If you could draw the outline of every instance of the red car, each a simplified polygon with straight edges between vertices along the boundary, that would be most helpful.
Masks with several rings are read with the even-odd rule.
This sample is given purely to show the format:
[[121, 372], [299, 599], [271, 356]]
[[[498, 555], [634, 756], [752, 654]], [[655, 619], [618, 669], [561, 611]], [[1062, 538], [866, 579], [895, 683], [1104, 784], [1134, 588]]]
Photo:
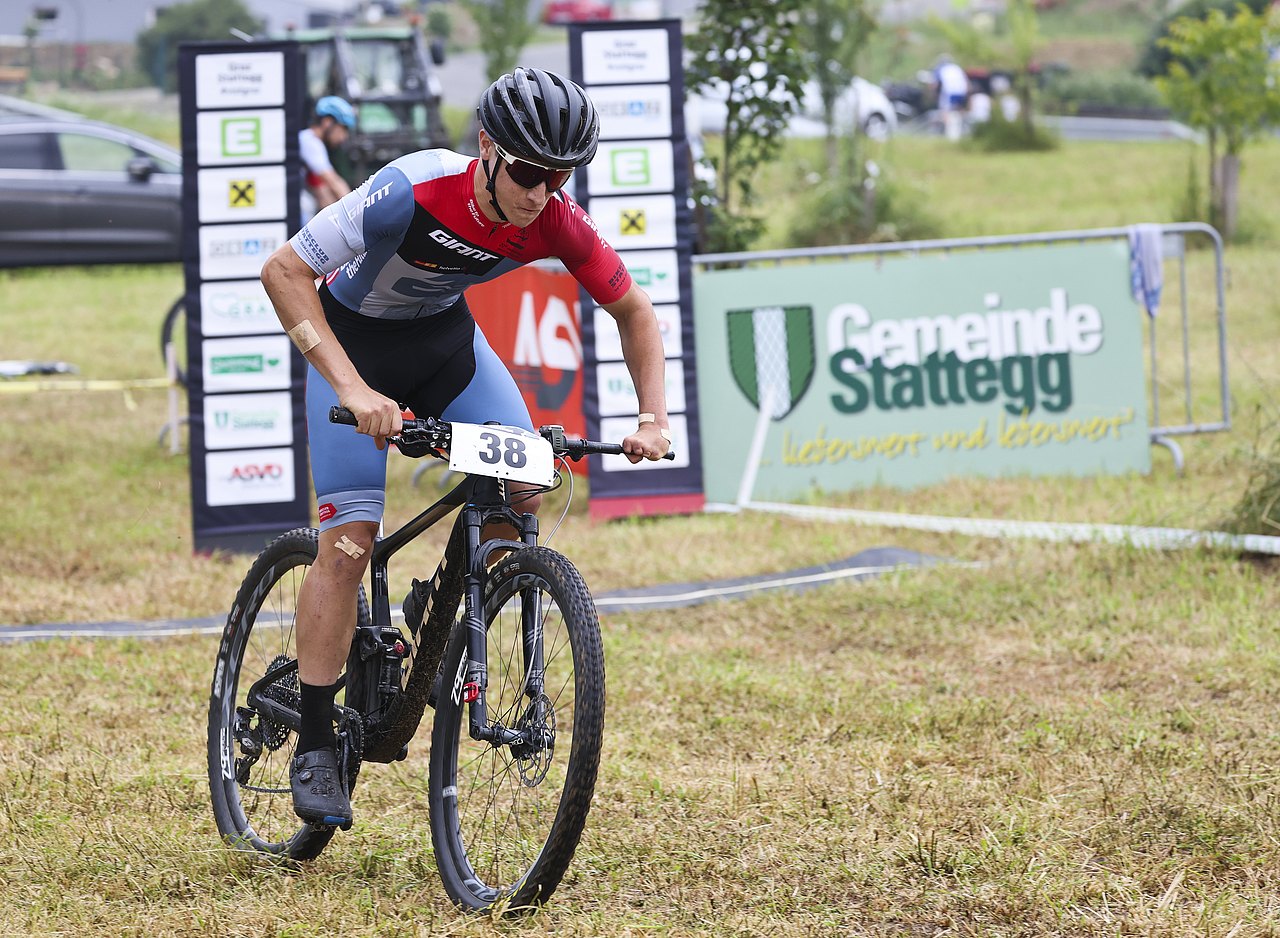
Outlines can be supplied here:
[[550, 0], [545, 5], [543, 19], [547, 24], [561, 24], [573, 22], [591, 22], [612, 20], [612, 6], [603, 0]]

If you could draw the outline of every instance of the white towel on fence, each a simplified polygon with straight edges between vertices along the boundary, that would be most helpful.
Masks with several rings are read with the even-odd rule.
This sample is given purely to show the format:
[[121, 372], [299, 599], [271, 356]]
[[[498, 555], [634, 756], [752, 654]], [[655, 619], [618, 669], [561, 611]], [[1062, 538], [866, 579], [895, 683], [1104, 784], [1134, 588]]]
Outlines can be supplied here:
[[1150, 316], [1155, 317], [1160, 302], [1163, 283], [1162, 227], [1157, 224], [1139, 224], [1130, 226], [1128, 237], [1130, 252], [1131, 291], [1136, 301], [1142, 303]]

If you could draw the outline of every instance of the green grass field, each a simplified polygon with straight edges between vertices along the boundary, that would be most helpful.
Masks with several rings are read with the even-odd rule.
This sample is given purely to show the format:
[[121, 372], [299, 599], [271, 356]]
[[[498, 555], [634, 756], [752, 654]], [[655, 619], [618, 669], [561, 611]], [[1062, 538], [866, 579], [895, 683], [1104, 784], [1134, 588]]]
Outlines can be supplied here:
[[[20, 935], [692, 935], [1247, 936], [1280, 934], [1280, 739], [1273, 716], [1279, 684], [1276, 562], [1197, 551], [1174, 553], [980, 539], [726, 514], [593, 525], [579, 499], [553, 544], [575, 560], [595, 590], [782, 570], [891, 544], [965, 562], [805, 593], [604, 620], [610, 699], [603, 770], [585, 840], [553, 905], [530, 921], [498, 922], [455, 914], [436, 881], [426, 815], [426, 740], [401, 764], [368, 768], [356, 794], [357, 825], [302, 871], [274, 870], [219, 843], [207, 800], [204, 735], [214, 639], [58, 641], [0, 649], [0, 926]], [[8, 493], [0, 552], [0, 624], [224, 615], [249, 558], [192, 556], [186, 460], [158, 446], [165, 392], [0, 394], [0, 441]], [[1184, 440], [1185, 476], [1158, 450], [1150, 477], [961, 480], [909, 492], [879, 488], [831, 497], [834, 503], [918, 513], [1212, 527], [1232, 509], [1249, 480], [1251, 453], [1275, 439], [1280, 276], [1267, 207], [1280, 187], [1280, 142], [1247, 150], [1242, 191], [1258, 235], [1227, 253], [1232, 432]], [[891, 166], [921, 186], [949, 235], [1069, 229], [1171, 219], [1188, 158], [1184, 145], [1069, 145], [1048, 154], [990, 157], [904, 137], [892, 143]], [[1, 272], [7, 358], [68, 359], [89, 379], [159, 377], [158, 326], [182, 282], [177, 266]], [[429, 494], [411, 486], [412, 462], [392, 461], [389, 524], [405, 519]], [[434, 543], [419, 545], [393, 573], [393, 593], [427, 566]], [[1203, 292], [1211, 272], [1204, 251], [1192, 257], [1191, 288]], [[779, 172], [779, 200], [798, 192], [804, 173]]]

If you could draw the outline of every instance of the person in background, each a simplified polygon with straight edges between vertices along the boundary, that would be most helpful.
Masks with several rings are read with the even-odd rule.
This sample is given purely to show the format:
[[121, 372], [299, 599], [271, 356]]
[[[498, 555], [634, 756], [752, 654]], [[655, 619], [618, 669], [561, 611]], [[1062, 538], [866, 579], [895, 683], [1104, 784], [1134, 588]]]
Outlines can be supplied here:
[[344, 197], [351, 191], [349, 184], [336, 172], [328, 152], [345, 143], [356, 124], [356, 113], [351, 104], [341, 97], [325, 96], [317, 102], [311, 124], [299, 132], [299, 149], [304, 171], [301, 220], [303, 225], [320, 210]]
[[968, 78], [964, 71], [949, 55], [943, 54], [936, 61], [934, 71], [934, 82], [937, 93], [937, 106], [942, 118], [944, 134], [950, 140], [957, 140], [961, 138], [963, 127], [963, 110], [966, 104], [968, 93]]

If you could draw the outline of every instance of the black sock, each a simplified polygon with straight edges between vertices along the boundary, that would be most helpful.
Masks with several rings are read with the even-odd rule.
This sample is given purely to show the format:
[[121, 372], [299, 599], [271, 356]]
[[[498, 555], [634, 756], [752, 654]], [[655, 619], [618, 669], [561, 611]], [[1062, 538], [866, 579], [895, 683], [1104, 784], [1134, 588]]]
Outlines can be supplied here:
[[295, 753], [299, 755], [319, 749], [336, 747], [336, 740], [333, 727], [332, 711], [336, 694], [341, 685], [338, 681], [331, 685], [311, 685], [304, 682], [300, 684], [300, 707], [301, 725]]

